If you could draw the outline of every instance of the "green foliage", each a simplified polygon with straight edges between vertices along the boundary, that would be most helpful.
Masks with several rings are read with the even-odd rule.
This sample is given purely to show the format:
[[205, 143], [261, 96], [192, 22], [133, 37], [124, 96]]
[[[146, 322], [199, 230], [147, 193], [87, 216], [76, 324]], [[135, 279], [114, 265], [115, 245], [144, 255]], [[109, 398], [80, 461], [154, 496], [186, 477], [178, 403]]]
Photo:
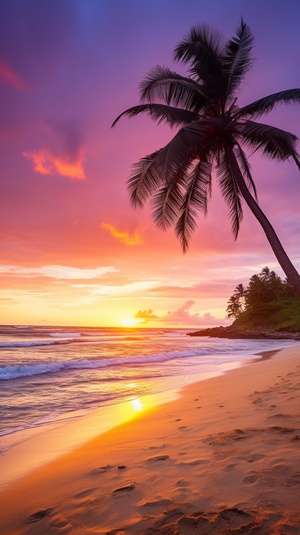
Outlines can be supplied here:
[[248, 286], [245, 288], [241, 284], [237, 286], [234, 293], [230, 298], [228, 302], [227, 311], [228, 317], [235, 318], [234, 326], [243, 329], [264, 329], [275, 332], [281, 330], [294, 332], [300, 330], [300, 299], [296, 296], [292, 287], [288, 284], [286, 280], [282, 280], [274, 271], [270, 271], [266, 266], [259, 274], [255, 274], [250, 278]]

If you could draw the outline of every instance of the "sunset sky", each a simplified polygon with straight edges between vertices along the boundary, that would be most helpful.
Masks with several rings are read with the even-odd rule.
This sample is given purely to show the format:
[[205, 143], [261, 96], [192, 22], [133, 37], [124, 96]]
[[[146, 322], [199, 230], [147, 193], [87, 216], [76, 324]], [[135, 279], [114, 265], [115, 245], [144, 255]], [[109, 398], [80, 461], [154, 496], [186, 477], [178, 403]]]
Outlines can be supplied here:
[[[182, 72], [182, 66], [173, 64], [173, 49], [193, 24], [207, 23], [221, 30], [226, 40], [232, 37], [241, 17], [250, 25], [255, 37], [255, 62], [238, 98], [241, 105], [276, 91], [300, 86], [300, 2], [288, 0], [2, 0], [0, 8], [0, 78], [1, 112], [0, 131], [1, 201], [0, 324], [129, 325], [135, 319], [143, 327], [201, 327], [226, 324], [226, 303], [236, 286], [267, 265], [283, 276], [260, 226], [246, 207], [239, 237], [235, 243], [232, 235], [225, 202], [220, 197], [216, 182], [206, 218], [200, 218], [188, 252], [184, 256], [172, 230], [165, 232], [156, 229], [148, 208], [135, 210], [130, 204], [125, 184], [133, 163], [167, 143], [173, 134], [166, 126], [157, 126], [147, 117], [125, 118], [111, 130], [112, 121], [125, 109], [139, 103], [139, 83], [153, 65], [162, 64]], [[257, 188], [260, 205], [273, 224], [285, 248], [298, 270], [300, 266], [300, 174], [296, 167], [290, 163], [280, 164], [252, 154], [250, 161]], [[281, 107], [261, 120], [300, 135], [300, 106]]]

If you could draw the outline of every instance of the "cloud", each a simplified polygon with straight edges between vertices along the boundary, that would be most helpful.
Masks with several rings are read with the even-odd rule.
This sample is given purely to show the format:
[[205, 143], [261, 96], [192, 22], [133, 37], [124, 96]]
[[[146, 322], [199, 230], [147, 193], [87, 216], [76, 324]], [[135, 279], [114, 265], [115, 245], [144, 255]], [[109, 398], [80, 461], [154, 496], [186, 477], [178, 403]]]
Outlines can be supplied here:
[[134, 232], [133, 236], [131, 236], [126, 232], [118, 231], [116, 228], [109, 224], [105, 222], [101, 223], [101, 227], [109, 231], [111, 235], [118, 239], [123, 243], [130, 246], [138, 245], [142, 244], [144, 240], [142, 236], [136, 231]]
[[53, 148], [48, 146], [37, 150], [29, 151], [25, 151], [21, 154], [32, 161], [33, 169], [38, 173], [48, 175], [58, 174], [69, 178], [81, 180], [86, 178], [85, 172], [83, 166], [85, 158], [83, 136], [82, 129], [76, 120], [67, 120], [69, 121], [59, 122], [51, 121], [46, 124], [47, 131], [50, 132], [50, 137], [49, 142]]
[[192, 300], [188, 300], [180, 307], [174, 311], [168, 311], [167, 315], [166, 315], [160, 319], [165, 322], [176, 323], [184, 323], [188, 324], [190, 323], [199, 322], [200, 317], [199, 313], [190, 314], [189, 309], [196, 303]]
[[89, 292], [96, 295], [116, 297], [118, 299], [122, 297], [130, 295], [132, 298], [134, 294], [140, 296], [141, 292], [145, 292], [152, 286], [157, 282], [149, 280], [150, 281], [137, 281], [132, 283], [124, 284], [121, 283], [117, 285], [89, 284], [90, 285], [82, 284], [74, 284], [73, 286], [77, 288], [87, 288]]
[[32, 268], [28, 268], [16, 266], [2, 265], [0, 268], [0, 274], [20, 276], [23, 277], [31, 277], [42, 276], [57, 279], [71, 279], [76, 280], [95, 279], [101, 277], [107, 273], [116, 272], [116, 268], [110, 266], [91, 269], [83, 269], [74, 267], [55, 265], [51, 265]]
[[78, 156], [76, 161], [71, 161], [66, 157], [55, 156], [48, 147], [37, 151], [21, 153], [27, 158], [32, 161], [34, 170], [38, 173], [49, 175], [57, 174], [74, 179], [77, 179], [81, 180], [86, 178], [85, 172], [83, 168], [84, 157], [83, 153]]
[[4, 62], [0, 60], [0, 85], [7, 85], [12, 87], [18, 91], [23, 91], [28, 89], [29, 85], [14, 71]]
[[208, 312], [207, 312], [202, 315], [198, 313], [190, 313], [190, 309], [196, 303], [192, 300], [188, 300], [181, 306], [177, 309], [173, 311], [168, 311], [166, 315], [162, 316], [158, 316], [154, 313], [152, 309], [144, 310], [145, 311], [140, 310], [135, 314], [134, 318], [139, 319], [143, 319], [143, 323], [148, 323], [151, 321], [157, 321], [161, 323], [169, 323], [173, 325], [180, 325], [186, 327], [191, 325], [193, 326], [197, 325], [203, 327], [223, 324], [227, 322], [228, 324], [228, 321], [218, 319], [213, 316]]
[[149, 310], [139, 310], [134, 316], [134, 318], [143, 320], [143, 323], [148, 323], [149, 321], [158, 320], [159, 320], [159, 318], [158, 316], [154, 314], [152, 309], [147, 309]]

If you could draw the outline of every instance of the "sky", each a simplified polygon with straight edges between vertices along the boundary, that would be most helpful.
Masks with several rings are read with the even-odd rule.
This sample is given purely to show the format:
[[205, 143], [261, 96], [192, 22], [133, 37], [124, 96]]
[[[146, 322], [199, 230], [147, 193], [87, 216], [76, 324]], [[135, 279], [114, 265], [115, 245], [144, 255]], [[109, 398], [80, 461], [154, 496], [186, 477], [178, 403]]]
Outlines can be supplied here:
[[[122, 111], [139, 103], [139, 84], [151, 68], [158, 64], [183, 72], [183, 67], [173, 63], [173, 50], [193, 25], [206, 23], [220, 30], [226, 40], [232, 37], [242, 16], [255, 35], [254, 63], [239, 94], [240, 105], [277, 91], [300, 86], [299, 33], [300, 3], [290, 0], [121, 0], [2, 0], [0, 4], [0, 248], [0, 324], [9, 324], [174, 327], [204, 327], [230, 323], [226, 316], [227, 301], [239, 283], [247, 284], [250, 277], [266, 265], [283, 275], [260, 226], [246, 207], [238, 240], [233, 241], [227, 208], [215, 181], [207, 217], [201, 217], [187, 253], [183, 254], [172, 229], [164, 232], [156, 228], [148, 208], [134, 209], [130, 204], [126, 183], [135, 161], [167, 144], [173, 135], [166, 125], [156, 126], [149, 117], [124, 118], [112, 129], [111, 124]], [[298, 169], [290, 163], [276, 163], [255, 154], [249, 157], [260, 205], [270, 220], [296, 268], [300, 269], [299, 210], [300, 178]], [[277, 107], [264, 121], [300, 136], [300, 106]]]

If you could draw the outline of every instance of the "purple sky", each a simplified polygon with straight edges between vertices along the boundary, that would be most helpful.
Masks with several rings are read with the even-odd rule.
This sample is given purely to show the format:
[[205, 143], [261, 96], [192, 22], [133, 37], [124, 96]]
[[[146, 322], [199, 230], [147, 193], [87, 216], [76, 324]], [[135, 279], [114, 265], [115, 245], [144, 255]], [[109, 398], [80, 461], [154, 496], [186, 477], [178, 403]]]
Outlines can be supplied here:
[[[282, 275], [263, 232], [245, 206], [240, 238], [234, 243], [227, 215], [227, 208], [215, 185], [207, 219], [200, 219], [188, 253], [183, 255], [172, 231], [165, 233], [156, 229], [147, 209], [135, 211], [130, 205], [126, 188], [126, 180], [135, 161], [165, 144], [172, 134], [167, 127], [154, 125], [148, 117], [124, 119], [112, 130], [111, 123], [122, 110], [139, 103], [139, 84], [150, 68], [158, 64], [170, 66], [183, 73], [182, 65], [173, 65], [172, 51], [192, 25], [205, 22], [219, 29], [226, 39], [232, 37], [241, 17], [250, 25], [255, 37], [255, 63], [245, 82], [238, 101], [243, 104], [273, 92], [300, 86], [300, 3], [293, 1], [181, 0], [8, 0], [0, 5], [0, 73], [1, 115], [0, 128], [1, 202], [0, 323], [32, 323], [117, 325], [128, 324], [135, 315], [149, 320], [148, 325], [200, 326], [219, 324], [224, 320], [227, 301], [236, 286], [267, 265]], [[296, 267], [300, 269], [299, 210], [300, 176], [295, 166], [289, 163], [279, 164], [255, 155], [250, 160], [261, 206], [271, 221]], [[300, 106], [280, 107], [261, 120], [300, 135]]]

